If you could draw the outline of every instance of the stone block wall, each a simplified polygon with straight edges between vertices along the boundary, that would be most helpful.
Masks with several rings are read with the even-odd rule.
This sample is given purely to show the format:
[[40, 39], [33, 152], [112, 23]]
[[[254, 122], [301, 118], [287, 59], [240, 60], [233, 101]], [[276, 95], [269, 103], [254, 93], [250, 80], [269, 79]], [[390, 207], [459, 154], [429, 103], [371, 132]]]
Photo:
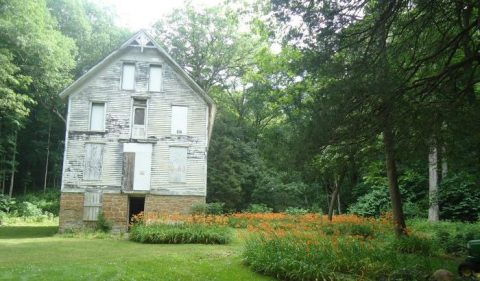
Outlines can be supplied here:
[[83, 224], [84, 193], [61, 193], [60, 205], [59, 222], [59, 231], [63, 232], [68, 229], [72, 229], [81, 228]]
[[128, 223], [128, 196], [125, 194], [112, 194], [104, 193], [102, 200], [102, 210], [106, 219], [113, 222], [113, 226], [112, 230], [115, 232], [123, 232], [127, 231]]
[[159, 195], [155, 195], [147, 194], [145, 200], [145, 207], [144, 212], [147, 217], [151, 214], [187, 214], [190, 212], [192, 205], [206, 202], [205, 196], [181, 196]]
[[[156, 195], [146, 194], [144, 212], [147, 217], [150, 214], [154, 215], [165, 214], [187, 214], [190, 212], [192, 205], [200, 203], [205, 203], [205, 196], [178, 196]], [[95, 222], [87, 222], [83, 221], [84, 202], [84, 193], [62, 193], [60, 204], [60, 222], [59, 231], [63, 232], [68, 229], [76, 229], [84, 227], [91, 227], [95, 225]], [[102, 194], [102, 205], [101, 210], [104, 214], [106, 219], [113, 222], [113, 232], [124, 232], [128, 230], [128, 226], [129, 198], [127, 194], [109, 193]]]

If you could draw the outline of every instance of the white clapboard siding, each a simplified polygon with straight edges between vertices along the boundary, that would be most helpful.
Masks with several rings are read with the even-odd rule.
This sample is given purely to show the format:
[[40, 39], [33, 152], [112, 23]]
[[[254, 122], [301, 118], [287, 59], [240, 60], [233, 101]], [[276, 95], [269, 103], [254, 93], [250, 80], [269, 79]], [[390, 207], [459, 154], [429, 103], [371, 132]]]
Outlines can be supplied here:
[[[133, 48], [121, 53], [117, 58], [97, 72], [95, 76], [70, 96], [69, 123], [69, 131], [63, 182], [69, 188], [92, 189], [122, 189], [123, 144], [119, 139], [127, 140], [138, 133], [143, 136], [143, 132], [133, 132], [133, 99], [148, 99], [148, 108], [145, 123], [146, 131], [144, 135], [146, 139], [152, 138], [158, 141], [152, 145], [151, 183], [150, 190], [154, 192], [163, 192], [167, 194], [204, 195], [206, 190], [207, 115], [206, 116], [207, 104], [172, 68], [156, 50]], [[182, 182], [170, 182], [170, 148], [172, 147], [186, 147], [187, 154], [184, 172], [181, 176]], [[89, 119], [92, 102], [105, 102], [105, 127], [103, 132], [91, 132]], [[86, 146], [90, 143], [103, 144], [101, 166], [94, 170], [85, 169], [85, 163], [92, 161], [87, 158]], [[181, 134], [172, 134], [173, 105], [187, 108], [186, 124]], [[135, 61], [133, 90], [122, 90], [123, 65]], [[161, 90], [157, 92], [149, 89], [151, 70], [152, 65], [161, 66]]]
[[92, 143], [86, 143], [85, 146], [85, 156], [84, 179], [87, 180], [100, 180], [102, 172], [103, 154], [104, 148], [104, 144]]
[[85, 192], [84, 197], [84, 213], [83, 220], [88, 221], [97, 221], [101, 208], [102, 204], [102, 193], [100, 192]]

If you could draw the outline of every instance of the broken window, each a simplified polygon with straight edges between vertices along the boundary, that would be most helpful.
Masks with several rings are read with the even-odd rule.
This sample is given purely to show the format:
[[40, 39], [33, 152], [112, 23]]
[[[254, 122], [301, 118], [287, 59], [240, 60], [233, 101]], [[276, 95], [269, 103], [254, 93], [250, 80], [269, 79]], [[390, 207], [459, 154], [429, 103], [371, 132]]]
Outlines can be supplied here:
[[143, 99], [134, 99], [133, 102], [133, 113], [132, 120], [133, 118], [132, 134], [132, 138], [145, 138], [146, 130], [146, 122], [147, 104], [147, 100]]
[[134, 90], [135, 80], [135, 64], [131, 63], [125, 63], [123, 64], [122, 77], [122, 89], [125, 90]]
[[150, 67], [149, 80], [149, 91], [156, 92], [157, 92], [161, 91], [162, 77], [162, 67], [159, 65], [151, 65]]
[[83, 179], [86, 180], [100, 180], [102, 171], [103, 154], [104, 148], [104, 144], [92, 143], [87, 143], [85, 146], [85, 161]]
[[171, 134], [178, 135], [186, 135], [187, 133], [187, 125], [188, 111], [188, 107], [184, 106], [172, 106], [172, 111], [171, 130]]
[[90, 130], [93, 131], [104, 131], [105, 123], [105, 103], [95, 102], [94, 101], [91, 105], [90, 120]]
[[176, 147], [172, 146], [170, 149], [170, 154], [169, 177], [170, 182], [182, 183], [186, 182], [186, 176], [187, 154], [187, 147]]
[[97, 221], [98, 219], [98, 215], [99, 215], [102, 204], [102, 193], [97, 191], [91, 192], [92, 191], [88, 191], [84, 193], [84, 209], [83, 220], [88, 221]]

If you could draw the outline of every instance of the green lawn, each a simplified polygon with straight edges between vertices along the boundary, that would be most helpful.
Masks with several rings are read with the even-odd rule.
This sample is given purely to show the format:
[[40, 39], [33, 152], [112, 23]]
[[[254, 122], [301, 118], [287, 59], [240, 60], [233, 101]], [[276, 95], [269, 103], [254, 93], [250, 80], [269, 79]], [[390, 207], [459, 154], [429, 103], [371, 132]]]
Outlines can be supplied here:
[[233, 280], [272, 280], [252, 272], [246, 267], [242, 265], [240, 255], [242, 243], [238, 238], [231, 245], [161, 245], [141, 244], [120, 239], [68, 238], [55, 235], [58, 227], [49, 225], [0, 226], [0, 280]]

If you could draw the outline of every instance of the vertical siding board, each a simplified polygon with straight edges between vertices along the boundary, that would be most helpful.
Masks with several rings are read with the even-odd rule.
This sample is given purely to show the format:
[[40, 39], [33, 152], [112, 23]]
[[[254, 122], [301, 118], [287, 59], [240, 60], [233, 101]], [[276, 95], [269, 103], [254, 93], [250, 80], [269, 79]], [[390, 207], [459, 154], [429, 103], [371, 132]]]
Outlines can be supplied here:
[[88, 221], [96, 221], [102, 205], [102, 193], [100, 192], [86, 192], [84, 198], [84, 215], [83, 220]]

